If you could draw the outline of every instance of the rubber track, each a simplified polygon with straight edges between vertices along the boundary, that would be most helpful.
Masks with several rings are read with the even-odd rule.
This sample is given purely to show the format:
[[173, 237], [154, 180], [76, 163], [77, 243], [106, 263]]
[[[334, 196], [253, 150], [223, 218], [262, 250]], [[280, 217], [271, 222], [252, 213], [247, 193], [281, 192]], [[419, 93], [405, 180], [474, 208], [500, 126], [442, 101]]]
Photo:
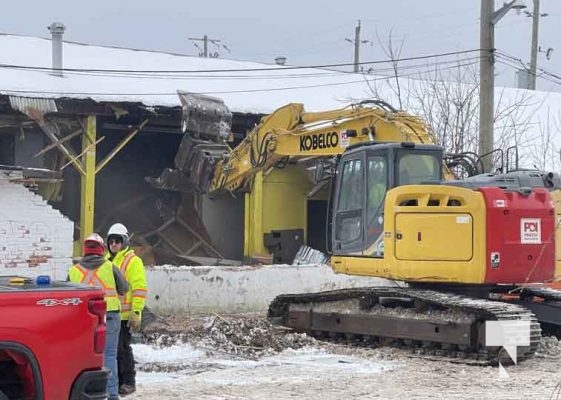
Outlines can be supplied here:
[[[374, 297], [400, 297], [420, 300], [426, 303], [450, 309], [472, 314], [479, 320], [494, 320], [501, 321], [522, 320], [531, 322], [530, 331], [530, 346], [518, 349], [517, 361], [521, 361], [530, 357], [534, 354], [541, 339], [541, 329], [539, 323], [531, 311], [519, 305], [469, 297], [450, 293], [410, 288], [388, 287], [369, 287], [337, 290], [313, 293], [279, 295], [271, 302], [268, 312], [268, 318], [274, 322], [285, 324], [288, 316], [288, 305], [293, 304], [330, 302], [350, 299]], [[477, 358], [482, 356], [479, 349], [472, 349], [473, 353], [468, 356]], [[499, 354], [488, 354], [489, 359], [497, 358]], [[558, 292], [559, 296], [561, 300], [561, 292]]]

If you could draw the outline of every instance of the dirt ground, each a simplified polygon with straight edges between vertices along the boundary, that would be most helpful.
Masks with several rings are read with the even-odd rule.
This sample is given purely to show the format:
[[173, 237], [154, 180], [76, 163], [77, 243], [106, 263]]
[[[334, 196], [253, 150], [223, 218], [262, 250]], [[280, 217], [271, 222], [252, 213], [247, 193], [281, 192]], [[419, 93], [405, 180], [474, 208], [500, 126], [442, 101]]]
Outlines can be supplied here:
[[384, 347], [378, 348], [365, 348], [316, 341], [312, 338], [271, 327], [262, 315], [228, 316], [213, 316], [200, 317], [175, 316], [166, 318], [151, 327], [147, 344], [135, 348], [138, 360], [138, 391], [126, 399], [161, 400], [182, 398], [211, 400], [264, 399], [307, 399], [338, 400], [342, 398], [369, 399], [510, 399], [518, 398], [539, 399], [561, 399], [561, 372], [560, 368], [561, 344], [554, 338], [545, 338], [534, 358], [506, 368], [509, 377], [499, 377], [499, 367], [475, 366], [445, 361], [431, 361], [413, 354], [408, 350]]

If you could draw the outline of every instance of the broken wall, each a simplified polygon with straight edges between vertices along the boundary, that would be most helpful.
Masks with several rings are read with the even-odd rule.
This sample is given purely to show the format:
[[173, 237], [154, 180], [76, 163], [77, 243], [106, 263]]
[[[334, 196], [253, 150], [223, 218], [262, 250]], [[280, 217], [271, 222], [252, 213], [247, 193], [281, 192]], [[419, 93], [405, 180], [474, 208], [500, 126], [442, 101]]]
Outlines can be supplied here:
[[42, 274], [50, 275], [54, 279], [66, 279], [66, 273], [72, 262], [73, 222], [54, 209], [40, 196], [34, 193], [19, 182], [22, 176], [20, 171], [0, 171], [0, 275], [21, 275], [33, 277]]

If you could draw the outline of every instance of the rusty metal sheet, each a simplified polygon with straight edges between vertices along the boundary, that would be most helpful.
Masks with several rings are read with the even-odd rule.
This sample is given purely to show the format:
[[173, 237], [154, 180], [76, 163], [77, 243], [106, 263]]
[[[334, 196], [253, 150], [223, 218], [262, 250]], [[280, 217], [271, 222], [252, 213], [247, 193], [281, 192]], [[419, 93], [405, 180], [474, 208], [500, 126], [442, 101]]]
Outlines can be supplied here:
[[48, 98], [39, 98], [19, 96], [14, 96], [10, 95], [9, 98], [10, 104], [12, 108], [17, 110], [35, 120], [42, 120], [45, 114], [50, 113], [55, 113], [58, 111], [54, 99]]

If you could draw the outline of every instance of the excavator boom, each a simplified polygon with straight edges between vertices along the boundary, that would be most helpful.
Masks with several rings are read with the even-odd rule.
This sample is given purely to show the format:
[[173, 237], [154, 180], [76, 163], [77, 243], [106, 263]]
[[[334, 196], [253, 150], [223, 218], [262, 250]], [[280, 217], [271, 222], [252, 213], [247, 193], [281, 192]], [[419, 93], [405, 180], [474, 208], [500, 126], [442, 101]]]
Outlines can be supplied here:
[[261, 123], [248, 133], [239, 145], [232, 149], [227, 145], [227, 125], [231, 120], [231, 115], [218, 100], [204, 96], [200, 102], [192, 94], [180, 93], [183, 109], [185, 134], [175, 161], [177, 169], [168, 171], [161, 177], [161, 181], [173, 182], [172, 186], [184, 191], [204, 193], [213, 196], [226, 192], [246, 191], [257, 173], [303, 159], [313, 159], [338, 156], [351, 146], [365, 142], [392, 142], [435, 143], [424, 122], [417, 117], [394, 109], [385, 102], [376, 100], [364, 101], [338, 109], [322, 112], [305, 112], [303, 104], [291, 103], [262, 118]]

